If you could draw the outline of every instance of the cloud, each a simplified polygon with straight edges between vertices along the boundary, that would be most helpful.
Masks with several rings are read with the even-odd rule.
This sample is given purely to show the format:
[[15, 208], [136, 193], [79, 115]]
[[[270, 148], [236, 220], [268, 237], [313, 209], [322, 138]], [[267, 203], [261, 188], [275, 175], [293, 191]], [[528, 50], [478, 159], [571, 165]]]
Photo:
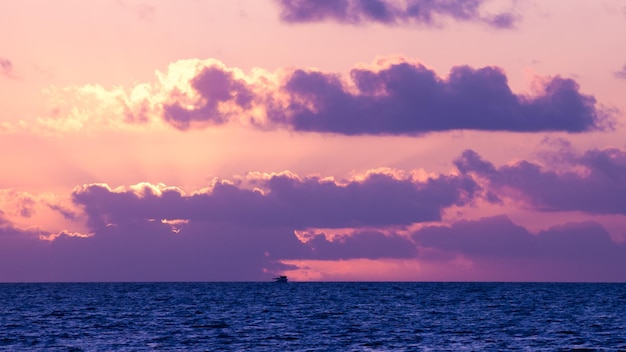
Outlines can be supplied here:
[[6, 219], [3, 211], [0, 210], [0, 282], [30, 281], [33, 277], [32, 273], [28, 267], [28, 262], [39, 260], [45, 251], [47, 243], [39, 238], [45, 234], [37, 229], [23, 229], [15, 225]]
[[614, 72], [614, 76], [619, 79], [626, 79], [626, 65], [624, 65], [621, 70]]
[[138, 17], [142, 20], [147, 22], [151, 22], [153, 21], [155, 16], [156, 8], [154, 5], [147, 3], [140, 3], [135, 6], [135, 11]]
[[[216, 180], [210, 188], [187, 194], [177, 187], [146, 183], [113, 189], [103, 184], [92, 184], [76, 188], [72, 195], [74, 206], [82, 210], [79, 215], [64, 207], [49, 207], [70, 220], [86, 220], [86, 232], [63, 230], [53, 234], [37, 229], [22, 229], [0, 216], [0, 281], [197, 281], [268, 280], [276, 273], [306, 271], [307, 261], [340, 265], [357, 261], [378, 261], [400, 265], [397, 270], [432, 270], [426, 277], [437, 279], [436, 272], [456, 273], [451, 279], [474, 280], [624, 281], [624, 247], [613, 243], [604, 229], [596, 223], [568, 223], [533, 234], [502, 216], [472, 221], [459, 221], [448, 226], [436, 226], [427, 224], [439, 220], [444, 209], [454, 205], [467, 205], [479, 195], [480, 189], [467, 175], [433, 177], [422, 181], [399, 173], [371, 173], [361, 177], [345, 181], [325, 180], [313, 177], [300, 178], [290, 173], [270, 174], [253, 174], [232, 181]], [[590, 154], [598, 168], [612, 168]], [[420, 229], [407, 233], [410, 224], [424, 223]], [[496, 173], [500, 170], [484, 162], [483, 167]], [[395, 277], [421, 277], [409, 272]]]
[[2, 57], [0, 57], [0, 74], [1, 74], [6, 77], [13, 77], [13, 64], [9, 59]]
[[403, 24], [407, 25], [438, 26], [445, 20], [452, 20], [462, 22], [480, 22], [495, 28], [512, 28], [517, 20], [516, 16], [510, 12], [502, 12], [494, 14], [485, 14], [480, 8], [488, 1], [480, 0], [412, 0], [397, 1], [383, 0], [277, 0], [280, 10], [280, 16], [283, 21], [291, 23], [333, 21], [348, 24], [379, 23], [387, 25], [394, 25]]
[[25, 192], [19, 192], [12, 189], [0, 189], [0, 208], [4, 210], [2, 214], [15, 217], [16, 216], [27, 218], [31, 217], [35, 212], [37, 201], [33, 196]]
[[[72, 219], [85, 219], [88, 235], [65, 230], [48, 236], [43, 231], [32, 233], [27, 241], [24, 233], [11, 226], [11, 241], [12, 254], [3, 258], [5, 238], [0, 241], [0, 281], [70, 281], [267, 280], [276, 273], [291, 268], [280, 261], [291, 259], [313, 259], [334, 260], [346, 258], [410, 258], [415, 256], [415, 247], [409, 239], [393, 233], [384, 233], [375, 229], [440, 219], [443, 207], [470, 202], [476, 191], [474, 182], [465, 178], [445, 175], [421, 181], [384, 174], [371, 173], [361, 179], [339, 182], [312, 177], [303, 179], [288, 173], [256, 176], [234, 182], [218, 180], [209, 189], [188, 194], [175, 187], [145, 183], [125, 188], [112, 189], [102, 183], [78, 187], [73, 193], [73, 202], [84, 212], [79, 216], [62, 207], [49, 207]], [[355, 228], [353, 232], [329, 239], [320, 232], [308, 241], [301, 241], [293, 230], [316, 228]], [[20, 267], [19, 273], [12, 272], [11, 267]]]
[[248, 74], [234, 68], [229, 68], [215, 60], [183, 60], [171, 65], [166, 73], [158, 73], [159, 83], [138, 85], [129, 91], [119, 88], [110, 92], [96, 85], [58, 91], [56, 117], [38, 121], [52, 130], [79, 130], [101, 125], [105, 128], [120, 128], [114, 126], [150, 126], [163, 129], [165, 124], [184, 130], [220, 125], [234, 120], [261, 129], [283, 128], [300, 131], [349, 135], [419, 135], [431, 132], [467, 129], [471, 130], [529, 132], [550, 131], [581, 132], [612, 129], [614, 116], [598, 108], [594, 97], [580, 93], [576, 80], [557, 77], [538, 79], [539, 89], [531, 96], [514, 94], [508, 85], [507, 76], [497, 67], [472, 68], [467, 66], [454, 67], [447, 77], [441, 77], [421, 64], [409, 62], [402, 58], [389, 58], [371, 66], [352, 69], [349, 80], [338, 74], [309, 70], [282, 70], [272, 73], [257, 68]]
[[249, 101], [252, 97], [260, 99], [271, 86], [261, 73], [261, 77], [247, 76], [240, 70], [227, 67], [217, 60], [211, 59], [204, 60], [190, 59], [171, 63], [165, 72], [156, 72], [156, 82], [138, 84], [129, 88], [119, 86], [109, 89], [96, 84], [82, 86], [52, 87], [43, 90], [49, 101], [49, 114], [37, 118], [31, 126], [13, 126], [18, 130], [26, 128], [42, 134], [52, 134], [101, 130], [161, 130], [173, 127], [180, 130], [219, 125], [236, 118], [245, 123], [256, 119], [262, 119], [263, 111], [262, 103]]
[[233, 73], [218, 67], [207, 67], [190, 80], [192, 88], [200, 95], [199, 104], [192, 108], [184, 107], [176, 96], [173, 102], [164, 104], [164, 119], [175, 126], [180, 129], [188, 129], [192, 121], [202, 121], [217, 124], [225, 123], [230, 117], [229, 113], [219, 107], [231, 103], [244, 110], [251, 108], [254, 95], [248, 88], [244, 80], [235, 78]]
[[361, 181], [353, 180], [343, 183], [311, 177], [302, 179], [290, 174], [277, 174], [261, 180], [253, 180], [256, 185], [254, 190], [225, 181], [217, 181], [209, 191], [187, 195], [178, 189], [157, 185], [143, 184], [129, 190], [111, 190], [108, 186], [97, 184], [83, 186], [73, 193], [74, 202], [83, 207], [93, 230], [97, 231], [113, 224], [121, 224], [152, 219], [185, 219], [192, 222], [201, 221], [238, 224], [249, 227], [288, 227], [292, 230], [314, 228], [339, 228], [382, 227], [440, 220], [442, 209], [450, 206], [466, 204], [472, 200], [479, 190], [471, 178], [442, 175], [422, 181], [415, 181], [409, 178], [400, 179], [384, 174], [371, 174]]
[[472, 174], [486, 181], [485, 187], [499, 195], [507, 196], [524, 201], [536, 209], [546, 211], [581, 211], [593, 214], [626, 214], [626, 198], [622, 195], [626, 194], [626, 151], [616, 148], [591, 149], [580, 155], [570, 150], [562, 151], [550, 159], [551, 163], [557, 162], [555, 169], [551, 170], [537, 163], [524, 160], [508, 165], [496, 167], [472, 150], [466, 150], [454, 163], [463, 174]]
[[290, 124], [296, 130], [305, 131], [328, 132], [350, 135], [367, 134], [416, 134], [460, 129], [527, 132], [552, 131], [581, 132], [603, 128], [604, 118], [595, 107], [595, 98], [580, 94], [578, 85], [574, 80], [557, 77], [545, 80], [541, 91], [532, 97], [516, 95], [511, 92], [505, 75], [500, 69], [493, 67], [474, 69], [467, 66], [454, 67], [446, 79], [440, 78], [435, 72], [419, 64], [400, 62], [378, 70], [356, 69], [350, 72], [354, 88], [350, 89], [334, 75], [311, 71], [296, 70], [284, 86], [291, 99], [287, 108], [274, 112], [270, 119]]
[[117, 5], [122, 9], [130, 12], [134, 15], [140, 20], [150, 23], [154, 21], [157, 10], [156, 6], [148, 2], [137, 1], [131, 0], [118, 0]]
[[[159, 279], [248, 280], [267, 279], [278, 271], [289, 268], [280, 262], [286, 259], [321, 259], [406, 257], [415, 254], [414, 246], [408, 239], [392, 234], [385, 234], [367, 228], [386, 227], [440, 219], [443, 208], [455, 204], [464, 204], [472, 199], [475, 191], [473, 181], [453, 176], [442, 176], [421, 182], [409, 178], [399, 179], [386, 175], [372, 174], [362, 180], [341, 183], [313, 178], [300, 179], [290, 174], [278, 174], [266, 177], [246, 180], [252, 187], [245, 188], [243, 183], [218, 181], [208, 190], [187, 195], [178, 188], [161, 185], [142, 184], [123, 189], [111, 189], [105, 185], [89, 185], [76, 189], [73, 195], [74, 202], [84, 210], [89, 230], [95, 234], [89, 238], [67, 238], [61, 236], [53, 241], [53, 245], [67, 251], [69, 258], [73, 253], [98, 252], [83, 259], [96, 271], [129, 273], [123, 279]], [[352, 234], [328, 240], [321, 234], [307, 242], [300, 241], [293, 230], [315, 228], [364, 228]], [[112, 265], [112, 269], [96, 269], [96, 262], [103, 266]]]
[[145, 221], [136, 218], [136, 221], [100, 229], [93, 235], [86, 237], [64, 231], [54, 235], [51, 241], [37, 239], [34, 234], [14, 229], [8, 233], [0, 227], [0, 282], [45, 281], [257, 281], [268, 281], [278, 273], [294, 267], [281, 263], [281, 259], [296, 258], [321, 258], [325, 259], [407, 257], [415, 252], [415, 246], [407, 238], [391, 237], [376, 233], [358, 233], [341, 242], [319, 241], [313, 246], [299, 241], [292, 231], [284, 227], [263, 227], [255, 228], [234, 224], [194, 221], [188, 223], [180, 233], [171, 232], [171, 225], [163, 221]]
[[448, 226], [427, 226], [413, 233], [413, 238], [419, 246], [422, 260], [444, 261], [459, 255], [473, 263], [475, 271], [491, 279], [509, 281], [626, 281], [626, 274], [622, 269], [626, 263], [626, 247], [612, 242], [608, 233], [599, 225], [593, 222], [571, 223], [552, 227], [533, 235], [522, 227], [515, 225], [507, 216], [498, 216], [472, 221], [460, 221]]

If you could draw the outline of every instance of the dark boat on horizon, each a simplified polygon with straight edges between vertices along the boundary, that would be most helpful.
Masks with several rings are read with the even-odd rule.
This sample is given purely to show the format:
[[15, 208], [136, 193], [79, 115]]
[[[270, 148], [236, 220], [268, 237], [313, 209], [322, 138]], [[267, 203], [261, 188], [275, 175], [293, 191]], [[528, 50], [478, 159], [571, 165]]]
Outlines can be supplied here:
[[287, 283], [288, 281], [287, 276], [282, 275], [273, 279], [275, 283]]

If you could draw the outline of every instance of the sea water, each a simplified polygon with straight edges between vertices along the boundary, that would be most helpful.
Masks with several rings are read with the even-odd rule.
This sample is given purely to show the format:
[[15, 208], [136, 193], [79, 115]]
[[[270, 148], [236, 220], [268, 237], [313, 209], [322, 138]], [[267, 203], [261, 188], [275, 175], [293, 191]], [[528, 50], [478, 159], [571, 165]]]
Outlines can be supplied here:
[[516, 350], [525, 351], [626, 350], [626, 284], [522, 283], [294, 283], [285, 284], [267, 283], [132, 283], [0, 284], [0, 350], [99, 351], [187, 350], [196, 351], [492, 351]]

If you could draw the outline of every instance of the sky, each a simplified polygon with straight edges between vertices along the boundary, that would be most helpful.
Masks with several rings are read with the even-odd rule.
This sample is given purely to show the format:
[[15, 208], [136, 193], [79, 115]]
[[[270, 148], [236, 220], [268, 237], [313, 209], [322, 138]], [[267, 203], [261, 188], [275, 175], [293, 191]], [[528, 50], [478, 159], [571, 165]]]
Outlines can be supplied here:
[[626, 282], [626, 2], [618, 0], [306, 0], [168, 1], [114, 0], [0, 1], [0, 232], [0, 282], [151, 281], [265, 281], [282, 274], [295, 281], [563, 281]]

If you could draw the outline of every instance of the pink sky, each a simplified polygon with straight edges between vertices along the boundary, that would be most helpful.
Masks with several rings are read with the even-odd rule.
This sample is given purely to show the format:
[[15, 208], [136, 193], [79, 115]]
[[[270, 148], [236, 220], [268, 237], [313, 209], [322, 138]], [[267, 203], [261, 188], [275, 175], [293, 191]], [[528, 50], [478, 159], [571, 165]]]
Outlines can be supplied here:
[[0, 147], [0, 281], [107, 281], [266, 280], [283, 273], [296, 280], [505, 281], [626, 281], [626, 45], [626, 5], [620, 1], [425, 1], [303, 0], [179, 1], [33, 1], [0, 3]]

